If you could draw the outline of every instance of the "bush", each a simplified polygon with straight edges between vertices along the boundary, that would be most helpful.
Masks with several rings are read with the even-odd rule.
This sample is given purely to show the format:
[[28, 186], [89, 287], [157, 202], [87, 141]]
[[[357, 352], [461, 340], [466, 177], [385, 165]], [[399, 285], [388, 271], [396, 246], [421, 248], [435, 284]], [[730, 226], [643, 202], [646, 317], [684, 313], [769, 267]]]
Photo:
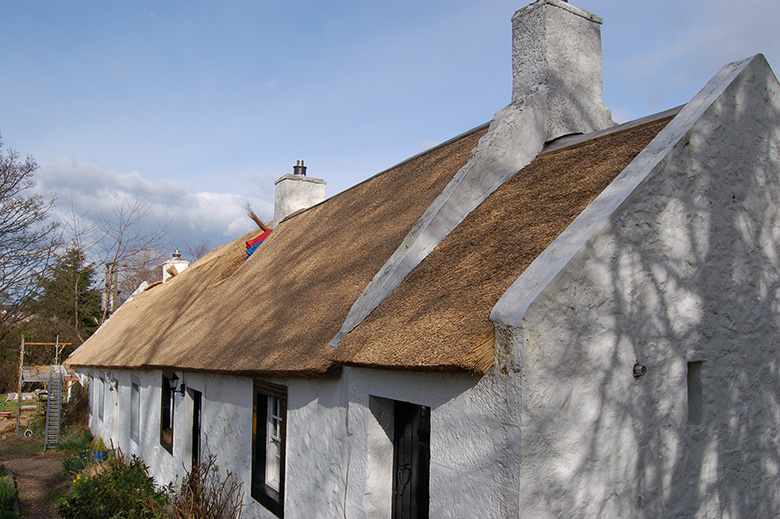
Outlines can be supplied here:
[[62, 426], [80, 426], [85, 428], [88, 426], [89, 410], [89, 404], [88, 391], [79, 384], [75, 384], [72, 389], [72, 393], [70, 401], [64, 405], [63, 411], [62, 422]]
[[109, 519], [116, 516], [130, 519], [151, 518], [164, 518], [169, 516], [163, 511], [163, 506], [167, 504], [167, 495], [165, 491], [156, 489], [153, 478], [149, 476], [147, 467], [140, 458], [133, 456], [127, 461], [120, 455], [108, 457], [105, 462], [91, 470], [84, 470], [75, 477], [71, 488], [58, 505], [58, 512], [63, 519], [89, 518], [98, 519]]
[[62, 463], [64, 470], [70, 477], [75, 477], [96, 461], [95, 458], [86, 452], [72, 455], [66, 458], [63, 458]]
[[14, 519], [17, 517], [14, 509], [18, 499], [17, 489], [10, 478], [6, 476], [6, 470], [4, 466], [0, 464], [0, 472], [2, 472], [2, 476], [0, 478], [0, 519]]
[[8, 364], [0, 364], [0, 393], [7, 393], [13, 391], [17, 391], [18, 375], [18, 365], [13, 363]]
[[179, 492], [171, 496], [173, 506], [172, 517], [179, 519], [207, 519], [240, 518], [243, 496], [240, 483], [229, 471], [224, 478], [221, 478], [215, 456], [209, 456], [206, 460], [192, 469], [185, 477]]
[[66, 451], [75, 454], [88, 450], [90, 445], [93, 440], [93, 436], [88, 428], [79, 426], [64, 428], [59, 444], [57, 446], [57, 451]]
[[181, 486], [173, 484], [157, 489], [146, 466], [140, 458], [133, 456], [128, 461], [117, 451], [110, 450], [104, 462], [100, 463], [89, 450], [62, 460], [64, 468], [73, 478], [72, 489], [59, 501], [58, 512], [62, 518], [112, 519], [118, 517], [133, 519], [144, 518], [207, 519], [240, 518], [243, 498], [242, 484], [229, 472], [222, 478], [214, 457], [208, 457], [206, 461], [186, 474]]

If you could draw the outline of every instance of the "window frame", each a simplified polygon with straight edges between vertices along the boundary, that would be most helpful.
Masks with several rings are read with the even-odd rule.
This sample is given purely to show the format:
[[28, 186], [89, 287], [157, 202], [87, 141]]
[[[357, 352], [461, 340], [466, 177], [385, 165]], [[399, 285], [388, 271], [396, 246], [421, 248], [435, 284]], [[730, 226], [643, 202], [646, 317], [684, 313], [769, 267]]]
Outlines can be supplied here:
[[130, 392], [130, 438], [138, 444], [140, 444], [140, 383], [134, 376], [131, 381]]
[[160, 430], [160, 444], [169, 454], [173, 454], [174, 433], [175, 413], [175, 393], [170, 389], [169, 378], [174, 372], [163, 371], [161, 381]]
[[98, 419], [102, 422], [104, 421], [105, 395], [105, 381], [102, 375], [97, 378], [98, 382], [99, 381], [96, 394], [97, 400], [97, 415]]
[[[284, 518], [284, 505], [286, 461], [287, 415], [287, 387], [258, 380], [254, 380], [252, 418], [252, 463], [251, 496], [266, 508], [280, 518]], [[269, 439], [272, 423], [276, 422], [279, 441], [278, 450], [278, 488], [274, 488], [273, 483], [268, 481], [268, 471], [272, 463], [269, 457], [270, 445]], [[277, 415], [270, 412], [269, 404], [275, 401], [279, 403]]]

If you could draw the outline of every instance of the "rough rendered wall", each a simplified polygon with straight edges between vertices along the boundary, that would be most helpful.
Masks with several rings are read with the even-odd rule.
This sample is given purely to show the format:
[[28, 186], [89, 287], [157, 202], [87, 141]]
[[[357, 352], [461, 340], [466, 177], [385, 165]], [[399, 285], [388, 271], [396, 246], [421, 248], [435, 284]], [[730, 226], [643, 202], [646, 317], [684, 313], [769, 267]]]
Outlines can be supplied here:
[[518, 424], [512, 421], [509, 409], [519, 406], [512, 378], [498, 376], [494, 371], [481, 378], [463, 374], [405, 373], [345, 367], [341, 377], [349, 398], [347, 421], [348, 449], [342, 462], [347, 471], [346, 518], [389, 518], [391, 509], [392, 461], [392, 401], [403, 401], [431, 407], [430, 472], [430, 517], [441, 518], [477, 517], [498, 519], [517, 515], [517, 481], [508, 466], [518, 463]]
[[[310, 517], [311, 510], [321, 512], [323, 518], [343, 515], [344, 484], [339, 465], [343, 455], [344, 406], [337, 382], [325, 380], [268, 380], [288, 387], [288, 433], [286, 477], [285, 514], [289, 517]], [[191, 465], [191, 427], [193, 415], [192, 399], [188, 394], [175, 396], [173, 453], [169, 454], [160, 444], [161, 371], [137, 372], [113, 370], [110, 375], [117, 380], [118, 391], [106, 391], [103, 421], [93, 413], [89, 421], [94, 435], [104, 438], [107, 445], [111, 442], [125, 453], [141, 456], [150, 468], [151, 474], [159, 484], [180, 480]], [[202, 393], [202, 458], [211, 454], [216, 456], [220, 469], [232, 471], [243, 484], [245, 506], [242, 511], [242, 518], [271, 518], [276, 517], [251, 497], [252, 400], [253, 383], [251, 378], [178, 372], [183, 384]], [[141, 418], [139, 443], [130, 438], [130, 387], [132, 378], [140, 382]], [[104, 370], [89, 370], [96, 377]], [[97, 408], [92, 395], [92, 410]]]
[[[524, 517], [568, 517], [695, 517], [770, 518], [780, 510], [780, 453], [777, 442], [780, 431], [780, 313], [780, 88], [761, 56], [738, 64], [742, 69], [660, 162], [526, 309], [522, 324], [522, 340], [515, 343], [523, 374], [522, 437], [519, 495]], [[702, 362], [703, 408], [701, 424], [688, 423], [687, 365], [694, 360]], [[635, 361], [647, 366], [647, 374], [636, 380], [631, 374]]]

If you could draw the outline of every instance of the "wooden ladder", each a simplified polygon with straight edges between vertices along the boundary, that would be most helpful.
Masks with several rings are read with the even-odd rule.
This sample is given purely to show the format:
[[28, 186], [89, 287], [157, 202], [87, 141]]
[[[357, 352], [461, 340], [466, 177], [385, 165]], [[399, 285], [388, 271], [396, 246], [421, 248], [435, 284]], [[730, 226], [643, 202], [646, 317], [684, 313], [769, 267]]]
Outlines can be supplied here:
[[62, 402], [63, 368], [59, 365], [51, 365], [50, 367], [47, 404], [46, 409], [45, 430], [44, 451], [51, 445], [58, 445], [60, 436], [60, 426], [62, 411]]

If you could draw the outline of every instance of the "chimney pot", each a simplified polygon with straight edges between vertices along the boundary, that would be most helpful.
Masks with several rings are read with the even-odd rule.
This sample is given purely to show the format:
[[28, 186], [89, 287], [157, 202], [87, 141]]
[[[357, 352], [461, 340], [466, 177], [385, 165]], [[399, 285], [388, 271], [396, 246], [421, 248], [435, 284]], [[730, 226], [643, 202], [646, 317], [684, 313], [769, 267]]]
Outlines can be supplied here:
[[296, 164], [293, 168], [293, 174], [298, 175], [305, 176], [306, 174], [306, 166], [304, 165], [304, 161], [300, 159], [298, 159]]

